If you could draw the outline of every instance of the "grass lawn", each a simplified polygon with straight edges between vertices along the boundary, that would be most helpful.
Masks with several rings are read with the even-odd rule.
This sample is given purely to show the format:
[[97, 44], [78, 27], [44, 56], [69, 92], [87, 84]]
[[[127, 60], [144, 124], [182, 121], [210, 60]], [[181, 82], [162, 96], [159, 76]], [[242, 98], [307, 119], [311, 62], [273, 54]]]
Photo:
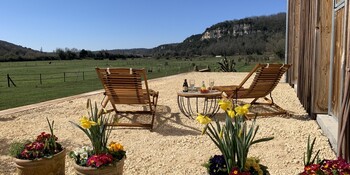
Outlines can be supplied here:
[[[200, 69], [206, 68], [208, 64], [212, 71], [218, 71], [218, 62], [222, 58], [209, 57], [207, 58], [177, 59], [164, 59], [144, 58], [120, 60], [66, 60], [21, 62], [4, 62], [0, 63], [0, 110], [36, 103], [49, 100], [78, 94], [100, 89], [102, 89], [102, 85], [98, 79], [94, 68], [99, 67], [103, 68], [108, 67], [121, 67], [144, 68], [152, 71], [147, 73], [148, 79], [162, 77], [192, 71], [195, 64]], [[246, 65], [242, 62], [237, 62], [236, 69], [239, 71], [250, 71], [256, 63]], [[7, 73], [17, 87], [12, 86], [8, 87]]]

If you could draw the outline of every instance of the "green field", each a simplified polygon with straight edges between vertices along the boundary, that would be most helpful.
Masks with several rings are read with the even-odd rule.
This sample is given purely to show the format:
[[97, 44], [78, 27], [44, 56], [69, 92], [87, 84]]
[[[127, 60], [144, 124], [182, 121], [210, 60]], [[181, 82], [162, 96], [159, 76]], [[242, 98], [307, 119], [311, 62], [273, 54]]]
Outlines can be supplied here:
[[[208, 64], [212, 71], [218, 71], [218, 62], [221, 58], [202, 58], [183, 59], [179, 58], [165, 59], [143, 58], [120, 60], [70, 60], [64, 61], [60, 60], [52, 61], [11, 62], [4, 62], [0, 63], [0, 110], [26, 105], [49, 100], [78, 94], [100, 89], [102, 88], [101, 84], [98, 79], [94, 68], [99, 67], [103, 68], [108, 67], [122, 67], [143, 68], [153, 71], [147, 73], [148, 79], [162, 77], [192, 71], [195, 64], [200, 69], [206, 68]], [[249, 71], [256, 64], [244, 65], [243, 61], [237, 63], [236, 67], [238, 71]], [[11, 82], [8, 88], [8, 81], [7, 74], [16, 86], [15, 88]]]

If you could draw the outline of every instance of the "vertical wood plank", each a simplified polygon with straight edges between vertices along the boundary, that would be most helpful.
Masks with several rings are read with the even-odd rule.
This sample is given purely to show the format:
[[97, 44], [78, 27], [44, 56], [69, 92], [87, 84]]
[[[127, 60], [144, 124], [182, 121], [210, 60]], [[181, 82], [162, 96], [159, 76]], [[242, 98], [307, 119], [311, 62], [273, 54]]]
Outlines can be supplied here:
[[329, 80], [330, 60], [331, 38], [332, 21], [333, 5], [333, 0], [318, 0], [318, 8], [316, 16], [316, 31], [315, 56], [314, 54], [315, 60], [314, 83], [313, 90], [312, 95], [313, 93], [313, 102], [312, 100], [313, 108], [314, 113], [328, 113], [328, 98]]

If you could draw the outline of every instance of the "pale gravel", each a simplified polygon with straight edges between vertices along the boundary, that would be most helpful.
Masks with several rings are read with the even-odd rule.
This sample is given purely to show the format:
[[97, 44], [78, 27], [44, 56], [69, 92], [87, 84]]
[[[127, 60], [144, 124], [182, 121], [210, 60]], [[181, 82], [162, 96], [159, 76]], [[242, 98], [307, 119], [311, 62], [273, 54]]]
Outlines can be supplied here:
[[[177, 104], [177, 91], [181, 91], [183, 79], [196, 79], [198, 86], [203, 79], [208, 83], [209, 78], [215, 79], [215, 85], [222, 85], [239, 84], [248, 73], [207, 73], [191, 72], [157, 79], [149, 80], [149, 87], [160, 92], [154, 131], [152, 132], [146, 129], [128, 129], [116, 128], [112, 133], [111, 140], [121, 142], [127, 151], [127, 157], [124, 168], [124, 175], [132, 175], [136, 174], [149, 175], [167, 174], [172, 175], [192, 174], [199, 175], [206, 174], [206, 169], [201, 166], [210, 156], [220, 153], [207, 135], [201, 135], [202, 126], [194, 120], [186, 117], [179, 111]], [[292, 116], [277, 116], [257, 119], [257, 124], [261, 126], [257, 138], [263, 137], [274, 136], [272, 141], [257, 144], [250, 149], [249, 156], [255, 156], [261, 158], [261, 163], [269, 167], [271, 175], [291, 175], [303, 171], [303, 156], [308, 135], [317, 138], [315, 148], [321, 150], [321, 157], [330, 159], [336, 157], [328, 141], [320, 129], [315, 120], [310, 120], [296, 96], [295, 91], [286, 83], [280, 82], [272, 94], [276, 103], [290, 112]], [[87, 137], [79, 130], [71, 125], [69, 121], [78, 122], [79, 117], [86, 114], [85, 105], [88, 98], [99, 103], [103, 98], [103, 94], [98, 94], [69, 100], [24, 111], [0, 116], [0, 166], [0, 174], [14, 174], [15, 167], [11, 157], [7, 155], [9, 144], [14, 141], [33, 138], [43, 131], [49, 131], [45, 118], [47, 117], [55, 121], [55, 132], [61, 142], [69, 151], [80, 146], [89, 144]], [[72, 161], [67, 155], [66, 160], [66, 174], [74, 174]], [[218, 115], [223, 115], [221, 110]]]

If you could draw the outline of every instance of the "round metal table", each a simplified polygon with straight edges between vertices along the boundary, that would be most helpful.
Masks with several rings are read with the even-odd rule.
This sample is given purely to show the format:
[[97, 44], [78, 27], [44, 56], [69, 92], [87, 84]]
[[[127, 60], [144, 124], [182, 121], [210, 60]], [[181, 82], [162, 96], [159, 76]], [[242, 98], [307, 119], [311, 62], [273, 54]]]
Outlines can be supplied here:
[[193, 118], [193, 116], [197, 116], [198, 113], [205, 115], [209, 117], [212, 117], [218, 112], [219, 108], [218, 101], [221, 97], [222, 92], [216, 90], [212, 90], [207, 93], [201, 93], [200, 91], [178, 92], [177, 94], [177, 98], [178, 106], [181, 112], [186, 116], [190, 118]]

